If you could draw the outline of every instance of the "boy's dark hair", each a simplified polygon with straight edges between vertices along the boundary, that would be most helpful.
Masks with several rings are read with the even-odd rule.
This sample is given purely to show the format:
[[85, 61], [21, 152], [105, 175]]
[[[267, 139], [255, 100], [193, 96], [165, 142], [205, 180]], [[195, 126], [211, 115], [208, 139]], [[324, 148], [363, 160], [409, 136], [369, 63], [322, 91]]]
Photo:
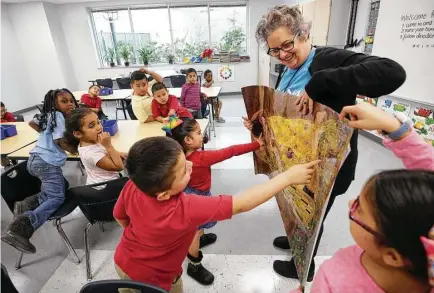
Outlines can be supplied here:
[[175, 178], [175, 176], [172, 171], [175, 165], [177, 164], [180, 152], [182, 152], [182, 148], [177, 142], [172, 139], [164, 137], [151, 137], [140, 140], [131, 147], [127, 157], [125, 166], [130, 177], [130, 178], [141, 191], [152, 197], [156, 197], [157, 193], [170, 189]]
[[50, 128], [51, 133], [57, 125], [56, 119], [57, 103], [57, 96], [65, 92], [69, 93], [72, 97], [76, 108], [80, 107], [79, 106], [72, 92], [65, 88], [61, 88], [63, 89], [49, 90], [44, 97], [44, 100], [42, 108], [42, 113], [39, 117], [39, 128], [44, 131], [47, 127], [48, 117], [50, 115], [51, 119]]
[[184, 122], [171, 130], [172, 133], [170, 137], [177, 141], [184, 149], [184, 138], [188, 136], [190, 132], [192, 132], [197, 122], [194, 118], [179, 118]]
[[133, 81], [140, 81], [146, 79], [144, 80], [148, 81], [146, 74], [144, 72], [137, 70], [139, 71], [136, 71], [132, 72], [130, 77], [131, 81], [131, 85], [132, 84], [135, 82]]
[[152, 87], [152, 92], [153, 94], [157, 91], [164, 89], [166, 89], [167, 92], [167, 87], [163, 84], [165, 83], [160, 82], [156, 82]]
[[92, 113], [94, 113], [92, 110], [86, 107], [82, 107], [80, 108], [74, 109], [67, 118], [65, 127], [66, 129], [64, 133], [64, 138], [67, 144], [72, 147], [73, 153], [73, 154], [77, 154], [78, 152], [78, 148], [80, 141], [73, 134], [74, 131], [81, 131], [83, 118]]
[[93, 87], [95, 86], [99, 88], [102, 88], [98, 85], [92, 84], [94, 85], [89, 86], [88, 90], [89, 90]]
[[370, 178], [365, 187], [365, 194], [373, 210], [374, 218], [380, 233], [384, 238], [383, 240], [376, 240], [382, 244], [394, 248], [405, 258], [411, 261], [411, 267], [407, 270], [415, 276], [428, 282], [427, 265], [427, 257], [423, 245], [420, 240], [420, 236], [424, 236], [428, 238], [428, 233], [434, 223], [434, 171], [412, 170], [391, 170], [382, 172]]
[[210, 72], [212, 75], [212, 71], [208, 69], [204, 71], [204, 77], [206, 77]]
[[4, 103], [2, 101], [1, 103], [1, 107], [5, 107]]
[[187, 75], [194, 72], [197, 76], [197, 73], [195, 69], [193, 68], [188, 68], [186, 72]]

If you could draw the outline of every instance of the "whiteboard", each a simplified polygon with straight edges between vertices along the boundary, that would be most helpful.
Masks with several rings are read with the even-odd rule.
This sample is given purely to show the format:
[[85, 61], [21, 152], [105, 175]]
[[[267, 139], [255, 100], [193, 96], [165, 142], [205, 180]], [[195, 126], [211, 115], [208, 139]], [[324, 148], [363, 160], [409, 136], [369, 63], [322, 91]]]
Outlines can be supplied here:
[[407, 74], [407, 81], [398, 89], [392, 95], [409, 100], [429, 103], [434, 105], [434, 0], [381, 0], [379, 13], [372, 54], [377, 56], [386, 57], [396, 61], [403, 66]]

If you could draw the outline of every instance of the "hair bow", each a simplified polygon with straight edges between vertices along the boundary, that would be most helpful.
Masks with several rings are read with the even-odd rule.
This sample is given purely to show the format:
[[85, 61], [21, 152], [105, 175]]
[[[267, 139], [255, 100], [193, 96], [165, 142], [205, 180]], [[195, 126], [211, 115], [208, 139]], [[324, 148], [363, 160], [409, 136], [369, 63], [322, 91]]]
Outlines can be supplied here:
[[171, 135], [172, 133], [172, 129], [173, 129], [183, 123], [183, 120], [179, 119], [176, 115], [173, 115], [164, 119], [164, 124], [162, 128], [165, 132]]
[[430, 231], [428, 235], [428, 238], [423, 236], [420, 237], [421, 241], [422, 242], [425, 249], [427, 255], [428, 267], [428, 280], [430, 285], [434, 287], [434, 226], [433, 226]]

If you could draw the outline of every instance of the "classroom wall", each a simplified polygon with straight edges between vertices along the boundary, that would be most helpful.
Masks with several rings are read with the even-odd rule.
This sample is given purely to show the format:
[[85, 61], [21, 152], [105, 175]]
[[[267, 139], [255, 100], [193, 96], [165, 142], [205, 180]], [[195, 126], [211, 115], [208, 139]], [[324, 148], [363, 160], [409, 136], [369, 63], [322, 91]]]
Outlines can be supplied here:
[[43, 4], [51, 35], [56, 51], [57, 58], [58, 60], [66, 88], [70, 89], [77, 88], [77, 82], [76, 77], [72, 69], [73, 68], [72, 64], [67, 47], [65, 35], [62, 28], [57, 8], [55, 4], [44, 2]]
[[21, 49], [17, 39], [16, 34], [9, 16], [9, 10], [8, 5], [1, 4], [1, 99], [5, 104], [7, 108], [11, 112], [25, 108], [32, 104], [34, 99], [33, 92], [33, 87], [25, 72], [28, 72], [27, 66], [24, 61]]
[[346, 39], [349, 21], [351, 0], [331, 0], [331, 6], [329, 27], [327, 45], [332, 46], [337, 46], [342, 48], [346, 43]]
[[21, 55], [27, 70], [27, 82], [20, 85], [24, 87], [30, 82], [32, 85], [32, 104], [27, 104], [26, 107], [33, 106], [42, 100], [46, 92], [51, 88], [63, 87], [65, 85], [61, 67], [58, 60], [56, 51], [47, 19], [43, 3], [41, 2], [31, 2], [33, 3], [15, 4], [9, 4], [8, 7], [10, 20], [14, 28], [18, 43], [21, 49]]

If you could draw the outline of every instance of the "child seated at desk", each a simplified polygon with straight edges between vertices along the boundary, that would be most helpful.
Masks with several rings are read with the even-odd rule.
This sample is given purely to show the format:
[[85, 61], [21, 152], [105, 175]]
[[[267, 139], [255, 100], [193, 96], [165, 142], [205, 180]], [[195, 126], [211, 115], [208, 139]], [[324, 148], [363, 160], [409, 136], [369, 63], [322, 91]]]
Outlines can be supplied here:
[[317, 161], [306, 164], [294, 166], [266, 182], [244, 191], [235, 196], [222, 195], [218, 196], [209, 196], [186, 195], [183, 191], [190, 180], [190, 175], [192, 171], [192, 163], [186, 160], [182, 147], [179, 143], [171, 138], [163, 137], [151, 137], [139, 141], [133, 145], [128, 154], [126, 161], [126, 168], [131, 178], [125, 185], [118, 199], [113, 212], [113, 216], [124, 229], [120, 242], [115, 251], [114, 260], [117, 273], [121, 279], [130, 279], [158, 286], [172, 293], [182, 293], [182, 264], [187, 254], [188, 249], [199, 226], [211, 221], [219, 221], [230, 219], [233, 215], [248, 211], [264, 203], [273, 197], [278, 192], [290, 185], [304, 184], [310, 182]]
[[[134, 114], [141, 123], [151, 122], [155, 120], [152, 113], [152, 93], [150, 88], [157, 82], [162, 82], [163, 78], [158, 74], [146, 68], [141, 69], [133, 72], [130, 77], [131, 79], [131, 87], [133, 91], [131, 98], [132, 102], [132, 109]], [[146, 73], [152, 76], [153, 80], [149, 82]]]
[[83, 94], [80, 101], [84, 106], [88, 107], [94, 112], [97, 114], [99, 119], [102, 120], [106, 120], [108, 117], [103, 113], [102, 108], [102, 99], [98, 96], [100, 92], [100, 87], [97, 85], [93, 85], [89, 87], [88, 94]]
[[41, 133], [34, 148], [30, 152], [30, 156], [27, 162], [27, 169], [30, 175], [37, 177], [41, 182], [41, 189], [40, 193], [27, 198], [14, 204], [14, 214], [15, 218], [5, 231], [1, 238], [2, 241], [25, 253], [35, 253], [36, 249], [33, 244], [29, 241], [35, 231], [46, 222], [51, 215], [62, 205], [65, 199], [66, 180], [63, 176], [62, 167], [65, 163], [67, 156], [64, 150], [71, 152], [71, 148], [64, 139], [63, 134], [65, 130], [65, 116], [69, 114], [78, 104], [70, 91], [66, 89], [51, 90], [45, 95], [42, 114], [28, 123], [31, 127]]
[[86, 184], [94, 184], [119, 178], [119, 172], [124, 169], [123, 161], [126, 157], [125, 153], [119, 152], [114, 148], [111, 142], [111, 138], [109, 133], [103, 132], [103, 128], [96, 114], [88, 108], [80, 108], [73, 111], [66, 120], [66, 129], [64, 136], [67, 142], [72, 148], [73, 154], [79, 153], [82, 162], [86, 170], [87, 176]]
[[16, 122], [16, 121], [12, 113], [8, 112], [3, 102], [1, 102], [1, 123], [10, 122]]
[[187, 82], [182, 87], [181, 95], [180, 100], [181, 106], [187, 108], [190, 112], [194, 113], [194, 118], [199, 119], [203, 119], [201, 108], [201, 90], [200, 85], [197, 81], [197, 73], [194, 68], [190, 68], [186, 71], [187, 75]]
[[[222, 101], [218, 100], [218, 104], [216, 99], [211, 99], [211, 101], [213, 104], [213, 110], [214, 108], [213, 116], [215, 121], [219, 123], [225, 123], [225, 120], [221, 117], [220, 116], [222, 105]], [[213, 75], [212, 71], [208, 69], [204, 72], [204, 78], [205, 80], [203, 86], [207, 88], [212, 87], [213, 83], [214, 85]]]
[[192, 115], [187, 109], [180, 106], [177, 97], [169, 94], [167, 89], [165, 85], [160, 82], [156, 82], [152, 87], [152, 91], [154, 98], [152, 102], [152, 110], [153, 116], [156, 121], [163, 122], [164, 118], [171, 117], [169, 116], [175, 115], [181, 118], [192, 118]]

